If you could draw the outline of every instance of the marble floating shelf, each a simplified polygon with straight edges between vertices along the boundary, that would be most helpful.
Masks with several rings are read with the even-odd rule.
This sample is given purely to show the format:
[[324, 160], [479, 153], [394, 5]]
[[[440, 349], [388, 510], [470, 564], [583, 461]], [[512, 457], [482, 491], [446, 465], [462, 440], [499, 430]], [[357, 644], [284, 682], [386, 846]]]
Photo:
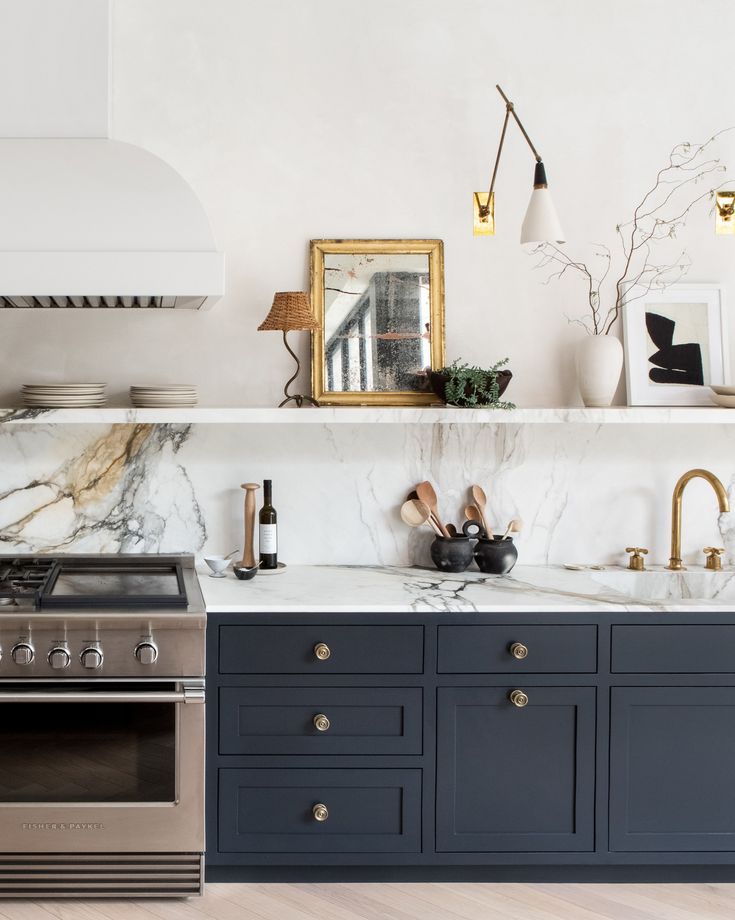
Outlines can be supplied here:
[[142, 409], [119, 407], [84, 409], [0, 409], [0, 422], [17, 425], [74, 424], [290, 424], [315, 425], [352, 424], [656, 424], [735, 424], [735, 411], [713, 407], [618, 407], [589, 409], [580, 407], [561, 408], [520, 408], [510, 411], [486, 409], [461, 409], [449, 407], [325, 407], [318, 409], [284, 409], [270, 408], [204, 407], [173, 409]]

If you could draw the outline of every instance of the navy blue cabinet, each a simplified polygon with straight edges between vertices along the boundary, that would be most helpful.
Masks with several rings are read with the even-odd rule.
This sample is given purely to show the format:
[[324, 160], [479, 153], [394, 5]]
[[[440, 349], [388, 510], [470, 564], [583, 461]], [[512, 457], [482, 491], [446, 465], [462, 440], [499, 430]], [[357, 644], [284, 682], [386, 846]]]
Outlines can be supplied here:
[[439, 877], [466, 870], [467, 877], [510, 878], [512, 872], [537, 869], [546, 878], [572, 872], [638, 872], [637, 877], [682, 879], [684, 871], [728, 871], [712, 878], [735, 880], [735, 613], [547, 612], [517, 614], [419, 612], [403, 614], [211, 614], [208, 621], [207, 696], [207, 868], [209, 879], [256, 879], [283, 870], [284, 878], [344, 877], [368, 870], [386, 879]]
[[612, 850], [624, 852], [699, 851], [735, 851], [735, 687], [675, 687], [613, 687], [611, 714], [610, 843]]
[[368, 627], [359, 625], [343, 626], [327, 622], [287, 627], [276, 625], [254, 625], [244, 630], [242, 626], [222, 626], [219, 637], [219, 671], [223, 674], [306, 674], [317, 675], [374, 673], [379, 674], [421, 673], [423, 666], [423, 626], [384, 626]]
[[505, 687], [438, 689], [436, 838], [438, 851], [483, 852], [593, 850], [594, 844], [595, 690], [591, 688], [533, 687], [527, 689], [527, 703], [520, 708], [512, 703]]
[[390, 755], [422, 753], [422, 690], [418, 688], [293, 687], [285, 688], [222, 687], [219, 700], [219, 750], [221, 754], [256, 755]]
[[220, 795], [218, 847], [220, 852], [296, 853], [301, 852], [328, 854], [418, 852], [420, 848], [420, 770], [344, 769], [222, 769], [219, 777]]

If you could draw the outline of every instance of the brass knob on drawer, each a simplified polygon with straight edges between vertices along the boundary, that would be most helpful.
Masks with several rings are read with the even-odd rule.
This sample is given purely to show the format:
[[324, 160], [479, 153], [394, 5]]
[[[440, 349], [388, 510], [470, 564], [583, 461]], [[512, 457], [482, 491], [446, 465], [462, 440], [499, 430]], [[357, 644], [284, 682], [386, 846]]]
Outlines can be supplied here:
[[327, 806], [321, 803], [318, 803], [313, 806], [312, 811], [313, 816], [316, 821], [321, 823], [326, 821], [329, 816], [329, 812]]
[[315, 655], [318, 660], [323, 661], [329, 659], [331, 655], [331, 650], [324, 642], [320, 642], [315, 645], [313, 650]]
[[516, 659], [520, 660], [525, 659], [528, 655], [528, 648], [523, 644], [519, 642], [514, 642], [510, 647], [510, 652], [512, 656]]
[[510, 702], [515, 706], [519, 708], [525, 707], [529, 701], [528, 695], [523, 691], [519, 689], [515, 689], [510, 692], [509, 697]]
[[319, 713], [313, 716], [313, 724], [317, 731], [322, 732], [328, 731], [331, 725], [329, 718], [324, 714]]

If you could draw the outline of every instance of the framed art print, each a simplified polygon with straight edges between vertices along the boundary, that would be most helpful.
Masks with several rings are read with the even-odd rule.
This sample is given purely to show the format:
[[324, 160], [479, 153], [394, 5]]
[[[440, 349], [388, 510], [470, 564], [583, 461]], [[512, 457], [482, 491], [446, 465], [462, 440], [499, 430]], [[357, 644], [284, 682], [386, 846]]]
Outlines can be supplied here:
[[715, 284], [676, 284], [662, 290], [646, 291], [632, 285], [626, 292], [623, 308], [624, 342], [628, 406], [686, 406], [711, 405], [709, 386], [729, 383], [729, 361], [722, 287]]

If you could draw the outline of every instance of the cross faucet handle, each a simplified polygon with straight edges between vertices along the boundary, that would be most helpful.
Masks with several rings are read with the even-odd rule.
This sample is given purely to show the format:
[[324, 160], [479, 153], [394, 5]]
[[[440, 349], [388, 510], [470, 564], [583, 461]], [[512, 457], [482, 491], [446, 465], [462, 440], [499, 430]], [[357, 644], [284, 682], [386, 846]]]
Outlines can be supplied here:
[[643, 556], [648, 554], [648, 549], [640, 547], [626, 547], [625, 552], [632, 554], [629, 560], [628, 568], [632, 570], [641, 571], [645, 571], [645, 564]]
[[722, 562], [721, 555], [725, 552], [725, 548], [705, 547], [703, 550], [707, 557], [705, 565], [706, 569], [718, 571], [722, 569]]

